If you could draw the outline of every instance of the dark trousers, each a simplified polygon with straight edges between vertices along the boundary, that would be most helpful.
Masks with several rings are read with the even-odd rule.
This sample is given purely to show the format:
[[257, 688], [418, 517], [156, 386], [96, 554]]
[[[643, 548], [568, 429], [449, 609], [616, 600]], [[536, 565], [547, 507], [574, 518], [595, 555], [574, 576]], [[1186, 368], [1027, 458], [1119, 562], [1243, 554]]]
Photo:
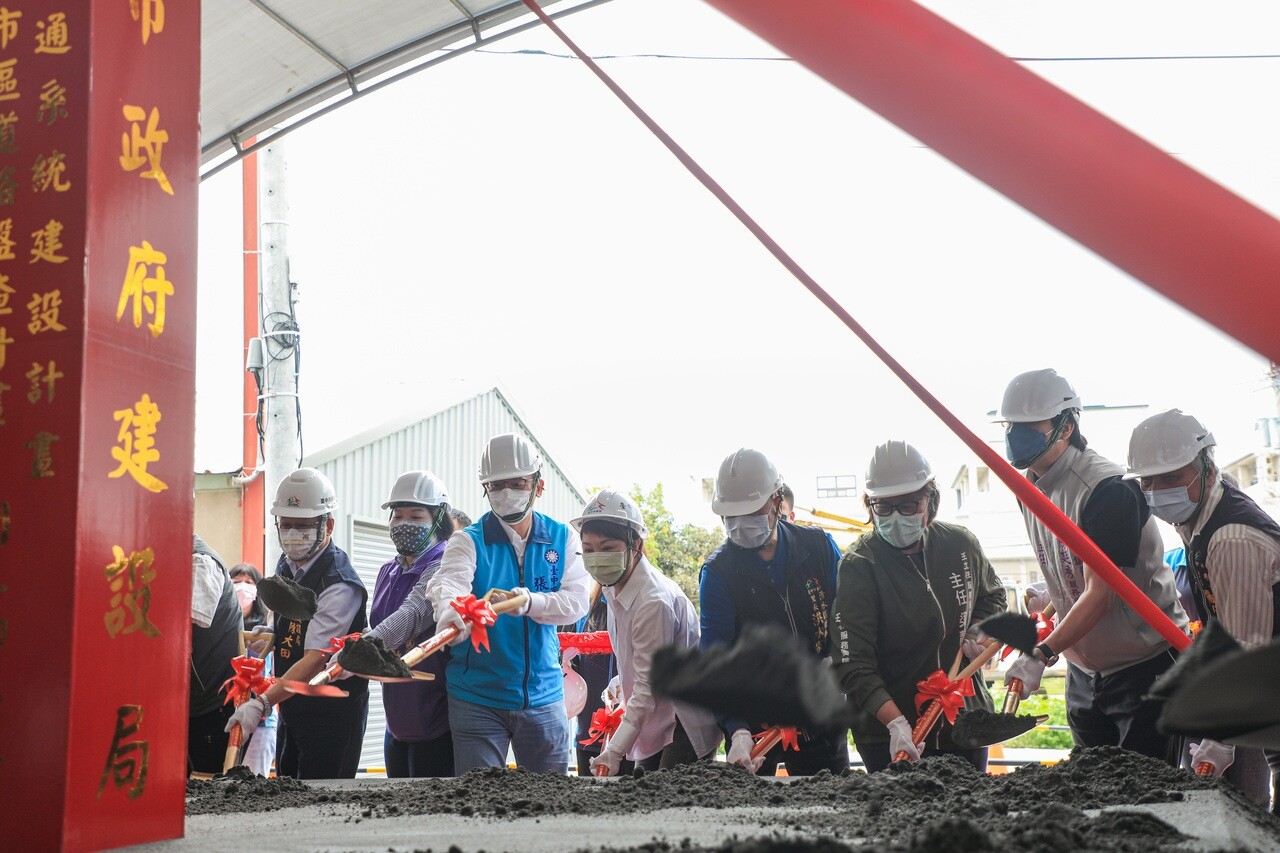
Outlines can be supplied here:
[[454, 776], [454, 758], [452, 736], [448, 731], [432, 739], [421, 741], [401, 741], [394, 738], [389, 729], [385, 733], [384, 754], [387, 778], [441, 778]]
[[[856, 746], [868, 773], [885, 771], [891, 762], [889, 742], [857, 744]], [[967, 750], [950, 748], [938, 749], [927, 743], [921, 757], [925, 758], [943, 755], [955, 755], [969, 762], [981, 772], [986, 772], [987, 766], [988, 752], [986, 748]]]
[[222, 772], [229, 736], [224, 730], [227, 722], [234, 710], [229, 703], [205, 714], [189, 718], [188, 745], [188, 772], [207, 773], [217, 774]]
[[303, 779], [327, 779], [354, 778], [357, 772], [367, 718], [368, 694], [364, 692], [341, 699], [295, 696], [281, 705], [285, 724], [281, 730], [283, 741], [278, 758], [277, 775]]
[[1148, 660], [1125, 668], [1109, 675], [1089, 675], [1074, 665], [1069, 663], [1066, 684], [1066, 700], [1068, 723], [1076, 745], [1088, 747], [1109, 745], [1123, 748], [1179, 766], [1183, 739], [1162, 734], [1155, 727], [1164, 703], [1144, 699], [1153, 681], [1173, 664], [1176, 655], [1167, 650]]
[[847, 731], [843, 729], [838, 732], [810, 738], [801, 733], [798, 742], [799, 750], [784, 750], [783, 744], [779, 743], [766, 753], [756, 775], [771, 776], [776, 774], [777, 764], [784, 763], [788, 776], [811, 776], [824, 769], [836, 775], [849, 767]]

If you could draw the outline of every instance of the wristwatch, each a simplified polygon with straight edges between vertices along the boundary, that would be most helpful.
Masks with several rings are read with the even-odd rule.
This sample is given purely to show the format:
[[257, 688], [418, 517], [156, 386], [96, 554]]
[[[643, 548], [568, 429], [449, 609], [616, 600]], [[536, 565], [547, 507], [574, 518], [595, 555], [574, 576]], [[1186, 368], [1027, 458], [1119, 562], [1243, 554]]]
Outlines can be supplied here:
[[1042, 642], [1035, 646], [1033, 650], [1033, 656], [1040, 660], [1046, 667], [1053, 666], [1058, 660], [1058, 656], [1046, 643]]

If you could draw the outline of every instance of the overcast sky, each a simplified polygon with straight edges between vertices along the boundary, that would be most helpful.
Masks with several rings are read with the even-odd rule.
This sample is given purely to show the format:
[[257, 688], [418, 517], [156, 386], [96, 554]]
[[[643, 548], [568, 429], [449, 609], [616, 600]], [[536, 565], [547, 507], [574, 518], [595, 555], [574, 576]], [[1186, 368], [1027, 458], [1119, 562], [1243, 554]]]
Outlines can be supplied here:
[[[290, 262], [301, 293], [303, 419], [307, 451], [315, 451], [418, 406], [438, 407], [442, 375], [461, 396], [500, 383], [552, 454], [581, 486], [666, 483], [669, 502], [683, 520], [708, 522], [698, 486], [736, 446], [753, 445], [771, 454], [806, 506], [820, 474], [862, 474], [873, 445], [892, 436], [920, 445], [947, 484], [968, 450], [744, 230], [578, 62], [542, 56], [479, 53], [453, 59], [289, 135]], [[856, 318], [969, 425], [982, 431], [1012, 375], [1050, 365], [1071, 379], [1087, 404], [1150, 404], [1150, 414], [1175, 405], [1199, 415], [1217, 435], [1224, 460], [1253, 449], [1253, 418], [1276, 413], [1264, 360], [1086, 251], [792, 62], [635, 58], [606, 61], [604, 65]], [[1030, 62], [1032, 69], [1270, 212], [1280, 211], [1280, 59]], [[1275, 53], [1280, 11], [1273, 2], [932, 2], [924, 4], [1012, 57], [1164, 56]], [[201, 197], [197, 470], [235, 470], [240, 461], [240, 174], [237, 166], [204, 182]], [[590, 54], [673, 54], [706, 57], [777, 57], [769, 46], [695, 0], [617, 0], [561, 22]], [[498, 43], [494, 50], [565, 50], [549, 33], [536, 31]]]

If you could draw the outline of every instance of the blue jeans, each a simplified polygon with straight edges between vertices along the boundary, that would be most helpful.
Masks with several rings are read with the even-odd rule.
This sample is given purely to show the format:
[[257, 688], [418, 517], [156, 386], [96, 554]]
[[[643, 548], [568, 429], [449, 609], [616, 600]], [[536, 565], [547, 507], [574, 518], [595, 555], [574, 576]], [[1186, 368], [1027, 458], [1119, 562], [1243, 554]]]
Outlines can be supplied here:
[[534, 772], [567, 774], [567, 744], [569, 733], [569, 722], [562, 700], [539, 708], [511, 711], [475, 704], [450, 696], [448, 700], [450, 725], [453, 737], [455, 772], [460, 776], [470, 770], [482, 767], [505, 767], [508, 747], [513, 750], [518, 767]]

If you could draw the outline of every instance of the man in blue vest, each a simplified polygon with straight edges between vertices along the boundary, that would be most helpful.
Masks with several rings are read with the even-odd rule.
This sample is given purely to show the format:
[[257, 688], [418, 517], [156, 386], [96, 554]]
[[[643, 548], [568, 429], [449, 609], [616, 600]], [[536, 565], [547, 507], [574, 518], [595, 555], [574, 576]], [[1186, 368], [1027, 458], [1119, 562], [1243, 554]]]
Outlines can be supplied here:
[[[1132, 433], [1126, 479], [1137, 479], [1153, 515], [1173, 525], [1186, 546], [1186, 569], [1196, 610], [1202, 619], [1216, 619], [1244, 647], [1253, 648], [1272, 642], [1280, 633], [1280, 525], [1233, 482], [1224, 479], [1214, 463], [1212, 449], [1216, 443], [1210, 431], [1196, 418], [1173, 409], [1144, 420]], [[1264, 761], [1258, 750], [1235, 747], [1205, 739], [1191, 748], [1191, 764], [1210, 763], [1215, 775], [1225, 776], [1258, 803], [1266, 805], [1271, 781], [1280, 771], [1280, 752], [1267, 751]]]
[[[791, 525], [781, 512], [784, 484], [772, 462], [758, 450], [742, 448], [725, 458], [719, 469], [712, 501], [712, 511], [723, 518], [729, 541], [714, 552], [702, 568], [699, 593], [701, 616], [701, 647], [735, 642], [746, 625], [773, 624], [785, 629], [816, 658], [831, 657], [828, 617], [835, 595], [840, 552], [828, 532]], [[725, 718], [718, 719], [728, 740], [727, 761], [772, 776], [779, 761], [785, 761], [788, 775], [811, 775], [824, 768], [835, 774], [849, 767], [847, 730], [821, 735], [801, 733], [798, 751], [784, 751], [781, 744], [756, 759], [751, 759], [752, 735], [774, 721]]]
[[327, 666], [324, 652], [331, 638], [364, 631], [367, 625], [366, 612], [367, 592], [346, 553], [331, 543], [337, 500], [331, 481], [317, 469], [303, 467], [289, 474], [279, 485], [272, 508], [283, 553], [275, 572], [317, 593], [317, 610], [310, 620], [291, 620], [277, 614], [274, 625], [275, 635], [274, 666], [281, 679], [263, 695], [241, 705], [228, 724], [240, 723], [246, 739], [273, 705], [281, 705], [284, 738], [278, 763], [278, 775], [305, 779], [355, 778], [358, 766], [368, 712], [368, 680], [349, 678], [342, 686], [350, 692], [346, 698], [308, 697], [286, 692], [283, 681], [308, 681]]
[[[534, 772], [567, 773], [569, 724], [565, 709], [556, 626], [574, 624], [588, 612], [590, 579], [584, 568], [578, 532], [532, 509], [544, 490], [540, 455], [522, 435], [507, 434], [491, 438], [482, 456], [479, 475], [492, 509], [473, 524], [451, 535], [440, 567], [425, 589], [441, 628], [460, 628], [446, 672], [456, 771], [459, 775], [479, 767], [505, 767], [509, 747], [518, 766]], [[489, 652], [478, 651], [466, 642], [471, 628], [450, 604], [458, 597], [471, 594], [479, 598], [495, 587], [529, 595], [525, 611], [500, 616], [488, 632]]]

